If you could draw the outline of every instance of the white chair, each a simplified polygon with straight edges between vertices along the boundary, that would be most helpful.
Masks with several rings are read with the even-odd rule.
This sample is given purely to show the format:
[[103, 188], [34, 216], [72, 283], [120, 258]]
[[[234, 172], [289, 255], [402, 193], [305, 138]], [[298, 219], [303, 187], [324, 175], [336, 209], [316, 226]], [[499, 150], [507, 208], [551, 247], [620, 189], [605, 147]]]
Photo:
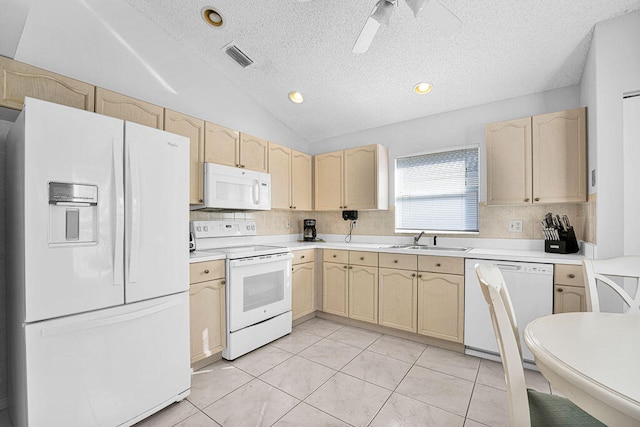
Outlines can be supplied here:
[[[640, 256], [623, 256], [600, 260], [583, 260], [583, 269], [586, 293], [586, 301], [587, 311], [600, 312], [600, 304], [597, 284], [600, 283], [609, 287], [617, 293], [628, 307], [627, 314], [640, 314]], [[619, 277], [624, 279], [627, 286], [632, 284], [627, 281], [632, 281], [636, 288], [634, 298], [619, 284], [614, 281], [611, 277]]]
[[599, 421], [592, 417], [567, 399], [553, 395], [549, 395], [525, 388], [526, 387], [518, 329], [509, 293], [499, 268], [493, 265], [478, 263], [475, 267], [482, 291], [488, 306], [504, 370], [509, 404], [510, 425], [519, 427], [542, 426], [604, 426]]

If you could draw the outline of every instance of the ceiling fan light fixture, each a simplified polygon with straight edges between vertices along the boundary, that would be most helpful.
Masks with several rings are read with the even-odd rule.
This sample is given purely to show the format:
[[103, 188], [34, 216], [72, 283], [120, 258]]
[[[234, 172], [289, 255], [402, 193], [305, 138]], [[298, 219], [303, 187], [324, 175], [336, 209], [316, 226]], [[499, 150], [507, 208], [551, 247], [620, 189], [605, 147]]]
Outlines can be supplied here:
[[422, 95], [430, 93], [433, 88], [433, 84], [426, 82], [421, 82], [417, 84], [416, 84], [413, 89], [416, 94]]
[[296, 104], [299, 104], [303, 102], [304, 101], [303, 97], [301, 93], [297, 91], [291, 91], [288, 95], [290, 101]]
[[394, 4], [386, 0], [380, 0], [377, 4], [374, 10], [371, 15], [371, 18], [375, 20], [381, 24], [388, 25], [390, 20], [390, 17], [393, 11]]
[[413, 12], [415, 17], [417, 18], [419, 14], [426, 6], [429, 2], [429, 0], [405, 0], [407, 4]]
[[222, 17], [220, 13], [213, 8], [208, 6], [203, 8], [201, 14], [205, 22], [210, 25], [214, 27], [221, 27], [224, 22]]

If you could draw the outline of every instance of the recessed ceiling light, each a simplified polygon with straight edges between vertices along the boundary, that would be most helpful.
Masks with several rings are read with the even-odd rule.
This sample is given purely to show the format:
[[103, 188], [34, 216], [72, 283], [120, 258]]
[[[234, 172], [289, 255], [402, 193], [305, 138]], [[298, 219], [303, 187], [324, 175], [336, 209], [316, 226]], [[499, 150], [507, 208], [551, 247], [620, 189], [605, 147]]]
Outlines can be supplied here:
[[221, 27], [223, 24], [223, 19], [220, 13], [211, 7], [206, 7], [202, 9], [202, 16], [206, 23], [212, 26], [217, 27]]
[[417, 84], [416, 84], [413, 89], [416, 93], [421, 95], [429, 93], [433, 88], [432, 84], [426, 82], [422, 82]]
[[291, 102], [298, 104], [302, 103], [303, 101], [303, 97], [301, 93], [296, 91], [291, 91], [288, 95], [289, 98]]

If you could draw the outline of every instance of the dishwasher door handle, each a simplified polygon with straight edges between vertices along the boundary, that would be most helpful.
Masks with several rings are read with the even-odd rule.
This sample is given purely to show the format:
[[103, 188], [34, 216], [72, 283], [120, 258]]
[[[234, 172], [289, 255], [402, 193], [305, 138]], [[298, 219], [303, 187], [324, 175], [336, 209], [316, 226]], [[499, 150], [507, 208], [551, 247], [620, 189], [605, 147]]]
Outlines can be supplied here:
[[510, 271], [518, 271], [522, 270], [522, 267], [517, 265], [506, 264], [502, 264], [496, 263], [498, 264], [494, 264], [501, 270]]

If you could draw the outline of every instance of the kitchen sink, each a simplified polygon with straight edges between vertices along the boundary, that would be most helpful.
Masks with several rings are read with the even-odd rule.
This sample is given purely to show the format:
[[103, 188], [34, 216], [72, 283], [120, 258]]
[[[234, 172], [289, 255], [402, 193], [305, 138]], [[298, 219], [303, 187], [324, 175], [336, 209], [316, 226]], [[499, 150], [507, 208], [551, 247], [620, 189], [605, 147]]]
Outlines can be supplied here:
[[450, 247], [437, 246], [425, 245], [416, 245], [406, 244], [404, 245], [396, 245], [386, 246], [383, 248], [392, 249], [411, 249], [415, 250], [436, 251], [442, 251], [463, 252], [467, 252], [472, 248]]
[[435, 246], [423, 245], [414, 245], [406, 247], [406, 249], [414, 249], [430, 251], [445, 251], [462, 252], [466, 252], [470, 250], [472, 248], [450, 247]]

